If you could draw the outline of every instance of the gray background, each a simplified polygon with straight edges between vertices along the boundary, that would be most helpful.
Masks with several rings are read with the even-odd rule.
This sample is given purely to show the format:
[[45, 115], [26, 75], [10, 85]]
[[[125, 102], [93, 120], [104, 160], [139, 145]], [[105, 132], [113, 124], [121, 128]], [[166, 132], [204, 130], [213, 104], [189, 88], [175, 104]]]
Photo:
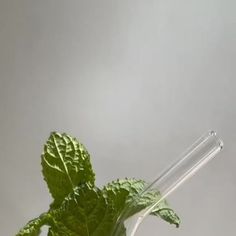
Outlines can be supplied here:
[[221, 0], [137, 1], [41, 0], [0, 0], [0, 188], [0, 235], [11, 236], [31, 218], [46, 210], [51, 200], [41, 174], [40, 156], [44, 142], [52, 130], [69, 133], [79, 138], [90, 151], [99, 186], [118, 177], [133, 176], [150, 180], [155, 176], [200, 135], [208, 129], [216, 129], [225, 143], [225, 149], [219, 156], [198, 174], [170, 197], [170, 201], [182, 219], [181, 229], [177, 229], [157, 219], [149, 217], [140, 228], [137, 235], [175, 235], [187, 236], [235, 234], [236, 190], [235, 154], [236, 132], [236, 109], [235, 104], [236, 18], [235, 14], [236, 4], [234, 0]]

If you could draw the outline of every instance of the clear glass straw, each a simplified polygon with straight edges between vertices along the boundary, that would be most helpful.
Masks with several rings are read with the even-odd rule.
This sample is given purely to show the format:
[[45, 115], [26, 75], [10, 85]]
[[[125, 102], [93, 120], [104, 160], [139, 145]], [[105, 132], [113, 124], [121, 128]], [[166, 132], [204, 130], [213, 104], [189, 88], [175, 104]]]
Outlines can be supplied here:
[[123, 229], [122, 226], [125, 225], [126, 229], [126, 236], [134, 236], [136, 231], [138, 227], [145, 217], [149, 215], [152, 210], [165, 198], [168, 196], [188, 179], [192, 176], [202, 167], [212, 159], [220, 152], [223, 147], [223, 142], [219, 139], [214, 131], [209, 131], [198, 139], [195, 143], [186, 150], [177, 161], [168, 168], [157, 178], [150, 184], [144, 189], [144, 191], [137, 196], [137, 199], [151, 189], [155, 189], [159, 191], [162, 196], [157, 202], [131, 217], [127, 219], [129, 212], [132, 207], [132, 203], [126, 207], [126, 208], [122, 213], [117, 223], [112, 235], [116, 236], [120, 236]]

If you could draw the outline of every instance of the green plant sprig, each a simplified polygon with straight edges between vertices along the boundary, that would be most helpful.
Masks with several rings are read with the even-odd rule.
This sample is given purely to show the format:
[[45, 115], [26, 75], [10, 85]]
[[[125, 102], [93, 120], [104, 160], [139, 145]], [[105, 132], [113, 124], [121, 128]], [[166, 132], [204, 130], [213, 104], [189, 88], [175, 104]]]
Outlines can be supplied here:
[[[132, 178], [118, 179], [108, 184], [101, 189], [95, 186], [95, 177], [90, 160], [90, 155], [84, 146], [76, 139], [64, 133], [62, 134], [56, 132], [52, 132], [44, 147], [44, 151], [41, 157], [42, 171], [43, 175], [53, 199], [48, 211], [42, 214], [38, 217], [28, 222], [15, 236], [36, 236], [40, 235], [41, 227], [45, 225], [49, 226], [48, 236], [112, 236], [112, 231], [116, 225], [118, 219], [122, 212], [129, 203], [132, 207], [127, 218], [142, 210], [162, 197], [158, 191], [151, 190], [137, 201], [135, 201], [135, 197], [145, 189], [146, 182], [142, 180], [137, 180]], [[162, 200], [158, 206], [151, 212], [151, 215], [158, 216], [170, 223], [179, 226], [180, 220], [176, 213], [169, 207], [166, 200]], [[126, 236], [125, 227], [122, 236]]]

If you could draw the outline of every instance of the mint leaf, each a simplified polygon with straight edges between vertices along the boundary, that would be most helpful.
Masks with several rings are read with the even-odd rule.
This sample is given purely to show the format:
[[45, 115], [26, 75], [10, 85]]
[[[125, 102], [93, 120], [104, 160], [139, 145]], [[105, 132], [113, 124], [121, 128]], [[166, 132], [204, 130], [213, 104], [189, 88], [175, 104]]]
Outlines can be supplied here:
[[[117, 216], [121, 214], [125, 207], [128, 207], [129, 209], [126, 214], [124, 220], [147, 207], [160, 200], [161, 196], [160, 192], [156, 190], [152, 190], [152, 189], [144, 194], [141, 194], [147, 185], [145, 181], [141, 180], [131, 179], [125, 179], [123, 180], [117, 180], [110, 183], [104, 187], [103, 191], [106, 196], [113, 206], [115, 212], [117, 210]], [[177, 214], [171, 209], [170, 209], [166, 200], [162, 200], [153, 210], [151, 213], [152, 215], [159, 216], [164, 220], [172, 224], [174, 224], [178, 227], [180, 223], [180, 220]]]
[[181, 222], [179, 217], [171, 208], [167, 207], [165, 208], [161, 208], [163, 209], [157, 210], [152, 212], [151, 215], [158, 216], [160, 216], [162, 219], [171, 224], [173, 224], [178, 228]]
[[[141, 180], [129, 179], [120, 179], [122, 180], [117, 179], [116, 181], [113, 181], [105, 186], [104, 185], [103, 191], [104, 195], [108, 198], [108, 200], [113, 206], [113, 207], [117, 213], [119, 215], [124, 208], [128, 204], [132, 202], [137, 194], [141, 192], [144, 188], [145, 182]], [[132, 210], [132, 212], [129, 216], [134, 214], [136, 210], [136, 204], [135, 206]]]
[[66, 134], [60, 134], [53, 131], [44, 147], [44, 151], [42, 155], [42, 162], [41, 162], [43, 169], [42, 171], [44, 176], [45, 181], [46, 181], [51, 194], [54, 199], [53, 208], [58, 207], [67, 195], [72, 192], [75, 187], [83, 183], [87, 183], [94, 184], [95, 176], [91, 166], [89, 154], [83, 145], [77, 140]]
[[162, 219], [171, 224], [173, 224], [178, 228], [181, 222], [180, 218], [179, 217], [174, 211], [174, 210], [169, 207], [167, 201], [164, 199], [154, 208], [151, 214], [152, 215], [156, 216], [160, 216]]
[[39, 236], [41, 231], [40, 229], [43, 225], [47, 225], [48, 224], [50, 220], [50, 216], [46, 213], [43, 214], [39, 216], [39, 217], [32, 220], [27, 223], [19, 232], [16, 236]]
[[101, 236], [110, 235], [114, 222], [114, 213], [112, 208], [108, 203], [101, 190], [86, 183], [85, 185], [75, 188], [73, 193], [68, 196], [62, 204], [60, 208], [56, 210], [51, 212], [54, 219], [55, 223], [50, 229], [49, 235], [53, 235], [60, 236], [64, 235], [71, 236]]

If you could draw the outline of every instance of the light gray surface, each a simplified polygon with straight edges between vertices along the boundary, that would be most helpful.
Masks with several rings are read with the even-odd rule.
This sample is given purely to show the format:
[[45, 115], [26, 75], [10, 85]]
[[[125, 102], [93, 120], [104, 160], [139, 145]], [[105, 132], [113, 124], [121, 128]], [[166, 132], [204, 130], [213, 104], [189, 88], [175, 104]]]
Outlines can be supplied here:
[[92, 156], [92, 160], [97, 176], [97, 184], [101, 185], [117, 177], [134, 176], [149, 179], [156, 175], [201, 134], [208, 129], [216, 129], [225, 142], [225, 148], [218, 158], [212, 162], [171, 197], [172, 204], [182, 218], [181, 228], [177, 229], [151, 217], [142, 225], [137, 235], [218, 236], [235, 234], [236, 164], [235, 158], [236, 128], [236, 82], [235, 77], [236, 47], [235, 43], [236, 31], [235, 1], [231, 0], [129, 1], [108, 1], [14, 0], [0, 0], [0, 161], [0, 236], [11, 236], [31, 218], [46, 210], [51, 200], [41, 174], [40, 156], [44, 142], [52, 130], [64, 131], [78, 137], [86, 145]]

